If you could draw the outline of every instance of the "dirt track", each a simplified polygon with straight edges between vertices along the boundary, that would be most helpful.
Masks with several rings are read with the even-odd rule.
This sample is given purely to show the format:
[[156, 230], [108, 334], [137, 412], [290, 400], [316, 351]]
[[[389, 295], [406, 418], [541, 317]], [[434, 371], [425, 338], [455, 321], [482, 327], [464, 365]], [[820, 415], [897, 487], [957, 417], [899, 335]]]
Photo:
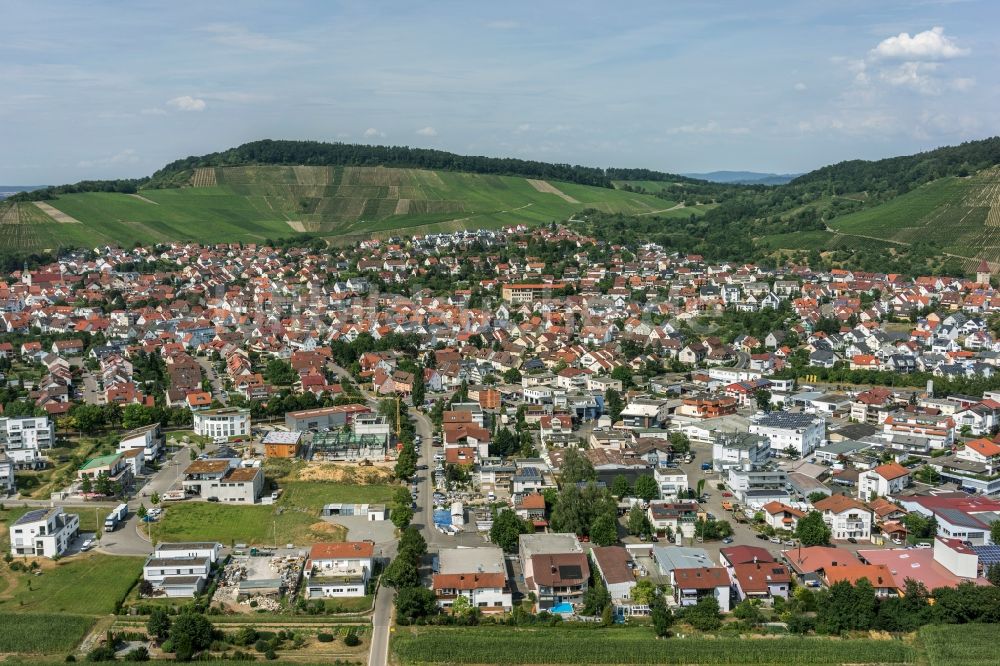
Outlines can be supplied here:
[[534, 189], [540, 192], [553, 194], [570, 203], [578, 204], [580, 202], [574, 198], [564, 193], [547, 181], [534, 179], [526, 179], [529, 184], [531, 184]]
[[63, 224], [81, 224], [80, 221], [58, 210], [47, 203], [38, 201], [34, 204], [56, 222]]

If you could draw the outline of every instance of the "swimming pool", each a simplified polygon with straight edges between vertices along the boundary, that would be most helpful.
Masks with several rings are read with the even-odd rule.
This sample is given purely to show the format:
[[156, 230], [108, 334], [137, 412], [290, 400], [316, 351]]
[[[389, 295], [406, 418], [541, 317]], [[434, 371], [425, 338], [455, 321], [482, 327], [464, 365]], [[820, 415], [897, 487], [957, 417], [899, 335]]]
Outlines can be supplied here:
[[552, 607], [550, 610], [551, 613], [560, 614], [573, 614], [574, 610], [572, 605], [568, 603], [563, 602]]

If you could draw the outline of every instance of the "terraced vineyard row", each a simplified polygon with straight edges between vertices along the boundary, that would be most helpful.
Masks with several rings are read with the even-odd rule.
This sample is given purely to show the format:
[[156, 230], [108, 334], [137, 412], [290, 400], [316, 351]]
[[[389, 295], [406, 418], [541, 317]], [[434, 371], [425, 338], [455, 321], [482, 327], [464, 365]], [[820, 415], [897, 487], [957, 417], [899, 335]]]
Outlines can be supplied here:
[[933, 242], [946, 252], [966, 257], [981, 257], [993, 262], [1000, 259], [1000, 184], [1000, 169], [989, 169], [968, 178], [944, 178], [930, 183], [879, 206], [834, 219], [830, 223], [830, 227], [845, 234], [871, 236], [909, 244], [925, 241]]

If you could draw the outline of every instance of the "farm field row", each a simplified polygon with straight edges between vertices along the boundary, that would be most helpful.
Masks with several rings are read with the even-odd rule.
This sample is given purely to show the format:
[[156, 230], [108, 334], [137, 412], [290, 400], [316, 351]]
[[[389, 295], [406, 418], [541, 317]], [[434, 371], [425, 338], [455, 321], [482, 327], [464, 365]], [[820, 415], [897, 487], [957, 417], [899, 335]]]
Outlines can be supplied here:
[[852, 663], [907, 664], [917, 661], [917, 649], [901, 640], [837, 639], [787, 637], [762, 639], [724, 638], [676, 638], [656, 641], [649, 628], [621, 628], [599, 631], [586, 627], [556, 627], [534, 628], [486, 627], [476, 628], [400, 627], [393, 638], [392, 649], [403, 664], [455, 663], [552, 664], [796, 664], [827, 665]]

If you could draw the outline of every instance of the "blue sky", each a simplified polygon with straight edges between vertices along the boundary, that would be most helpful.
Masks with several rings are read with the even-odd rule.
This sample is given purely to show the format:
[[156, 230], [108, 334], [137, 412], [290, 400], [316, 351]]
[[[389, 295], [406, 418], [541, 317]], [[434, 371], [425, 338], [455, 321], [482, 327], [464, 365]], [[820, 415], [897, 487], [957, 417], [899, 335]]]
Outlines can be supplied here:
[[0, 184], [32, 184], [148, 174], [174, 158], [218, 150], [259, 138], [290, 138], [425, 146], [469, 154], [500, 155], [601, 166], [640, 166], [677, 172], [735, 169], [802, 171], [844, 159], [889, 156], [996, 134], [1000, 123], [1000, 3], [993, 0], [729, 2], [539, 2], [353, 2], [257, 1], [85, 2], [4, 0], [0, 8]]

